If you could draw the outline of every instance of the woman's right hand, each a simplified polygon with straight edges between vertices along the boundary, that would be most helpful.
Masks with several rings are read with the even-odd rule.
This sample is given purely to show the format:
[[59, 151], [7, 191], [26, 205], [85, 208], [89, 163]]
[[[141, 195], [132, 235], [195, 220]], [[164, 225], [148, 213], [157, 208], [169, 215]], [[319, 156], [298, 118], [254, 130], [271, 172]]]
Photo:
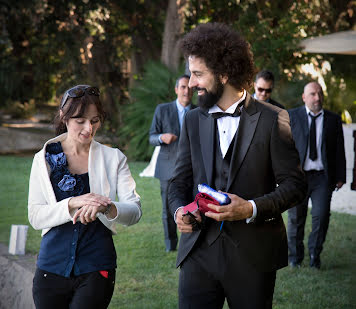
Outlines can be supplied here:
[[112, 202], [110, 198], [98, 194], [92, 193], [88, 193], [83, 195], [74, 197], [70, 199], [68, 203], [69, 211], [78, 209], [77, 213], [73, 218], [73, 223], [75, 223], [80, 214], [81, 216], [83, 211], [78, 211], [83, 208], [86, 210], [87, 216], [92, 217], [92, 222], [96, 217], [96, 213], [101, 212], [105, 212], [106, 209]]

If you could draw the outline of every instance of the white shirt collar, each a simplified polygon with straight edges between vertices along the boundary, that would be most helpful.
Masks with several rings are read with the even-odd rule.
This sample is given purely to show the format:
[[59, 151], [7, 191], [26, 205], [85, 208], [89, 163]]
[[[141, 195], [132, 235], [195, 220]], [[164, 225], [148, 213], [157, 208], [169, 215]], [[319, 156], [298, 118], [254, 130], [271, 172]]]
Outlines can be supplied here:
[[178, 111], [178, 112], [182, 112], [186, 109], [190, 109], [190, 104], [185, 107], [180, 104], [177, 98], [176, 100], [176, 104]]
[[233, 114], [235, 111], [239, 103], [240, 104], [244, 99], [245, 101], [247, 93], [245, 89], [244, 89], [242, 97], [236, 102], [229, 107], [226, 111], [224, 111], [219, 107], [215, 104], [214, 106], [210, 108], [208, 112], [209, 114], [217, 112], [224, 112]]

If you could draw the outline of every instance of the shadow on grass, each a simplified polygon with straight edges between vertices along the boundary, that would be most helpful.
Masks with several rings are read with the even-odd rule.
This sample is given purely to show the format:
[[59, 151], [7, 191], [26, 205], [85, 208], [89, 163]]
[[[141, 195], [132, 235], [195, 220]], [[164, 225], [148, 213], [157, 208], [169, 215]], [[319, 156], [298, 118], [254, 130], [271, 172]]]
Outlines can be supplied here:
[[[109, 308], [123, 308], [127, 309], [136, 308], [177, 308], [177, 294], [179, 270], [175, 268], [176, 252], [166, 253], [164, 249], [163, 232], [161, 220], [161, 201], [159, 189], [159, 180], [152, 178], [142, 178], [138, 175], [148, 163], [142, 162], [132, 162], [128, 164], [137, 183], [137, 190], [141, 197], [142, 203], [143, 217], [139, 223], [129, 227], [119, 226], [118, 233], [114, 238], [118, 258], [117, 278], [113, 298]], [[355, 284], [355, 258], [356, 254], [355, 239], [356, 216], [341, 214], [333, 212], [330, 221], [330, 225], [322, 256], [322, 266], [319, 272], [308, 267], [309, 259], [307, 253], [301, 269], [292, 269], [288, 267], [278, 271], [274, 297], [274, 309], [326, 308], [355, 308], [354, 288]], [[11, 224], [28, 224], [27, 217], [27, 206], [28, 180], [32, 161], [32, 157], [0, 156], [0, 242], [8, 244]], [[41, 238], [40, 232], [29, 228], [27, 246], [27, 252], [37, 255]], [[308, 215], [305, 233], [305, 246], [310, 232], [310, 215]], [[286, 223], [287, 214], [283, 214]]]

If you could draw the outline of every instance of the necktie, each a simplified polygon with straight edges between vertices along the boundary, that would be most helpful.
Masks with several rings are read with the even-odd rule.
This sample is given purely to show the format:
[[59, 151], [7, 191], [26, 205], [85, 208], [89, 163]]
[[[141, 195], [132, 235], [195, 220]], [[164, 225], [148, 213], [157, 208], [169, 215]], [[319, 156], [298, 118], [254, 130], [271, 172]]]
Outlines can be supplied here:
[[241, 107], [240, 103], [235, 110], [235, 112], [234, 113], [230, 113], [220, 112], [211, 113], [211, 115], [214, 119], [218, 119], [222, 117], [230, 116], [233, 117], [237, 117], [241, 115], [240, 105]]
[[183, 117], [181, 118], [180, 127], [181, 128], [182, 128], [183, 122], [186, 115], [189, 110], [190, 109], [184, 108], [183, 113]]
[[316, 118], [318, 118], [321, 114], [321, 113], [316, 116], [313, 116], [310, 112], [309, 115], [311, 117], [311, 121], [309, 137], [309, 143], [310, 147], [309, 158], [313, 161], [315, 161], [317, 158], [316, 138]]

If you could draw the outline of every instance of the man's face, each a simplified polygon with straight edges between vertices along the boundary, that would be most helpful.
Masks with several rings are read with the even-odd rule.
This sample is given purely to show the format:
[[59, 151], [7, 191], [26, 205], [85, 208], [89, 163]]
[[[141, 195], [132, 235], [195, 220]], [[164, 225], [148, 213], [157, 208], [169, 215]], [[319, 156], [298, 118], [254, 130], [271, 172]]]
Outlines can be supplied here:
[[178, 83], [178, 85], [179, 86], [175, 87], [175, 92], [177, 95], [178, 102], [183, 106], [185, 106], [189, 105], [192, 97], [193, 91], [188, 87], [189, 79], [187, 78], [181, 78]]
[[317, 113], [318, 112], [322, 109], [323, 101], [324, 95], [323, 97], [323, 92], [321, 86], [317, 83], [313, 82], [306, 85], [302, 98], [305, 104], [313, 113]]
[[189, 82], [189, 87], [197, 90], [198, 98], [198, 102], [200, 107], [207, 109], [211, 107], [218, 102], [222, 95], [224, 91], [224, 87], [216, 76], [207, 67], [204, 60], [200, 58], [194, 56], [190, 56], [188, 60], [189, 60], [189, 69], [191, 72], [191, 76]]
[[254, 81], [254, 85], [256, 96], [258, 100], [267, 101], [271, 96], [271, 95], [273, 88], [273, 81], [268, 81], [262, 78], [259, 78], [255, 83]]

